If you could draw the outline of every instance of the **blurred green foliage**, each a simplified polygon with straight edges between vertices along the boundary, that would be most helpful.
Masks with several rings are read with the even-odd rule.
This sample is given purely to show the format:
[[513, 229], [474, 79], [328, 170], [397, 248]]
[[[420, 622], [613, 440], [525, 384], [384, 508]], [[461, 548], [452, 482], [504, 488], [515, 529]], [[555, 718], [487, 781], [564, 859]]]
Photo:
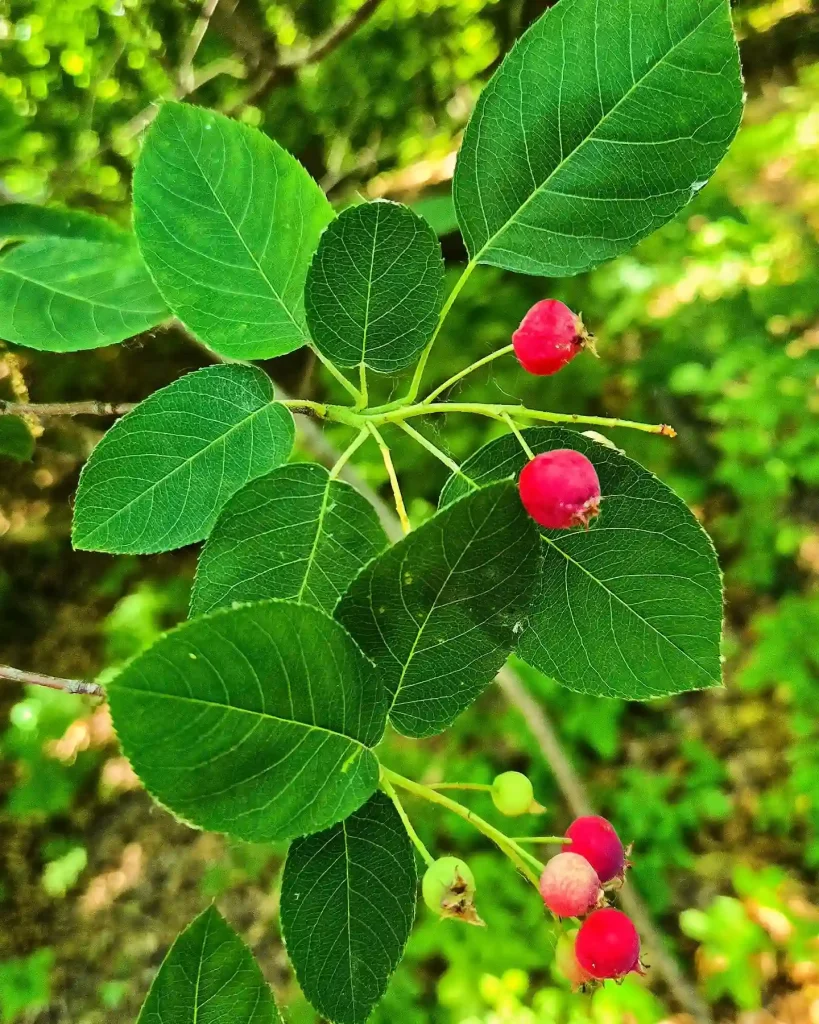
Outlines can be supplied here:
[[[799, 986], [791, 967], [817, 959], [816, 890], [793, 888], [799, 875], [813, 885], [819, 857], [819, 527], [819, 187], [819, 65], [751, 66], [750, 99], [743, 131], [713, 182], [681, 216], [627, 256], [575, 280], [546, 282], [480, 268], [466, 289], [435, 349], [430, 384], [504, 344], [532, 302], [550, 294], [579, 309], [598, 338], [599, 361], [583, 355], [553, 379], [525, 378], [512, 358], [500, 360], [458, 386], [458, 396], [674, 423], [678, 441], [618, 432], [611, 438], [685, 496], [712, 534], [727, 576], [726, 694], [636, 706], [572, 694], [525, 668], [526, 683], [550, 714], [597, 807], [635, 844], [632, 881], [720, 1014], [763, 1006], [775, 992]], [[414, 201], [441, 233], [450, 263], [463, 257], [452, 222], [447, 160], [487, 70], [544, 3], [509, 0], [385, 0], [372, 21], [318, 65], [282, 78], [268, 96], [243, 103], [260, 70], [278, 54], [293, 55], [356, 8], [359, 0], [241, 0], [231, 18], [216, 15], [195, 60], [198, 70], [220, 71], [195, 94], [198, 102], [235, 112], [290, 147], [339, 202], [382, 193]], [[186, 0], [10, 0], [0, 11], [0, 173], [3, 197], [66, 202], [126, 220], [130, 167], [138, 145], [130, 121], [177, 86], [179, 61], [198, 9]], [[404, 965], [373, 1020], [381, 1024], [657, 1024], [669, 1010], [636, 980], [587, 996], [571, 994], [550, 971], [556, 931], [519, 880], [457, 819], [433, 817], [413, 804], [408, 808], [428, 846], [468, 856], [479, 883], [479, 908], [490, 930], [466, 929], [421, 916]], [[93, 782], [103, 755], [89, 750], [68, 765], [43, 750], [84, 710], [78, 700], [33, 690], [12, 704], [0, 749], [11, 769], [0, 820], [64, 828], [67, 817]], [[521, 833], [564, 828], [569, 818], [547, 764], [518, 716], [492, 693], [443, 740], [414, 745], [392, 738], [390, 760], [409, 775], [488, 782], [498, 770], [526, 770], [548, 812], [544, 819], [522, 820]], [[107, 611], [98, 658], [110, 667], [124, 662], [185, 613], [191, 564], [155, 571], [150, 560], [121, 559], [99, 582], [93, 596]], [[63, 358], [20, 353], [24, 373], [41, 396], [120, 398], [117, 387], [141, 365], [146, 392], [173, 375], [168, 335], [157, 335], [142, 348]], [[232, 845], [206, 869], [196, 899], [227, 899], [253, 885], [267, 892], [282, 851]], [[47, 1003], [52, 953], [0, 963], [0, 1008], [8, 1022]], [[736, 7], [743, 39], [760, 40], [772, 63], [807, 7], [801, 0], [757, 0]], [[447, 470], [392, 430], [397, 465], [416, 522], [433, 508]], [[85, 842], [74, 835], [44, 843], [37, 881], [57, 900], [70, 900], [82, 877]], [[767, 714], [776, 716], [777, 731], [758, 739], [773, 767], [750, 794], [734, 751], [750, 734], [722, 729]], [[460, 460], [496, 430], [483, 421], [453, 417], [428, 428], [439, 445]], [[113, 1022], [132, 996], [128, 983], [101, 975], [96, 1000]], [[369, 483], [386, 484], [378, 454], [364, 447], [357, 457]], [[40, 559], [69, 559], [64, 537], [37, 541]], [[1, 598], [14, 602], [16, 568], [4, 559]], [[297, 995], [289, 1009], [293, 1024], [315, 1020]], [[755, 842], [747, 845], [737, 821], [749, 816]], [[476, 795], [475, 810], [492, 815], [488, 801]], [[47, 436], [62, 457], [72, 446]], [[397, 384], [381, 382], [385, 400]], [[0, 375], [0, 398], [12, 397]]]

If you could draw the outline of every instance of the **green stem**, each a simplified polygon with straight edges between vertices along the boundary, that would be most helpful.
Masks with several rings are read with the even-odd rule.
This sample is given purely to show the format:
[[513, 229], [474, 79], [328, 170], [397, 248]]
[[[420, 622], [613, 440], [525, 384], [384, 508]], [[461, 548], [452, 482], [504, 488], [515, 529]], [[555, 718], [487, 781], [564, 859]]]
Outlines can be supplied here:
[[421, 840], [404, 809], [394, 789], [382, 772], [380, 783], [381, 787], [393, 803], [411, 840], [427, 865], [430, 866], [434, 863], [435, 859]]
[[358, 408], [363, 408], [365, 403], [363, 394], [348, 380], [346, 376], [339, 371], [332, 362], [327, 358], [316, 348], [313, 348], [317, 356], [325, 367], [331, 374], [348, 392], [354, 399]]
[[538, 860], [499, 830], [464, 806], [429, 787], [405, 778], [381, 765], [381, 779], [385, 779], [396, 786], [437, 805], [444, 807], [470, 823], [479, 831], [496, 844], [501, 851], [507, 856], [533, 885], [537, 888], [539, 883], [539, 875], [545, 866]]
[[396, 425], [402, 429], [418, 443], [432, 454], [451, 470], [453, 473], [464, 476], [459, 465], [419, 432], [403, 421], [399, 421]]
[[397, 475], [393, 463], [389, 447], [372, 421], [368, 420], [366, 426], [378, 443], [393, 493], [396, 510], [404, 535], [411, 533], [411, 527]]
[[514, 837], [514, 842], [521, 844], [527, 843], [536, 844], [565, 845], [571, 843], [571, 839], [566, 837], [550, 836], [544, 837]]
[[492, 784], [466, 783], [438, 783], [436, 784], [430, 784], [428, 788], [438, 791], [445, 790], [479, 791], [484, 792], [492, 791]]
[[303, 412], [306, 414], [313, 414], [319, 418], [331, 418], [331, 407], [324, 404], [304, 399], [274, 399], [274, 403], [281, 405], [290, 409], [294, 412]]
[[333, 479], [337, 478], [351, 457], [367, 438], [371, 436], [370, 431], [364, 426], [349, 446], [341, 455], [330, 471], [330, 478]]
[[468, 263], [449, 295], [441, 311], [434, 331], [418, 362], [408, 393], [403, 400], [404, 404], [409, 404], [415, 401], [420, 390], [423, 376], [429, 356], [442, 327], [458, 296], [478, 264], [473, 260]]
[[429, 404], [433, 402], [435, 398], [448, 389], [460, 380], [476, 370], [500, 357], [513, 351], [514, 346], [510, 344], [502, 348], [475, 362], [451, 377], [433, 391], [423, 400], [421, 404]]
[[535, 455], [511, 417], [508, 413], [504, 413], [503, 418], [514, 434], [530, 460], [534, 459]]
[[369, 400], [368, 395], [367, 373], [365, 364], [362, 362], [359, 366], [359, 370], [360, 390], [361, 394], [360, 403], [357, 407], [359, 409], [366, 409]]

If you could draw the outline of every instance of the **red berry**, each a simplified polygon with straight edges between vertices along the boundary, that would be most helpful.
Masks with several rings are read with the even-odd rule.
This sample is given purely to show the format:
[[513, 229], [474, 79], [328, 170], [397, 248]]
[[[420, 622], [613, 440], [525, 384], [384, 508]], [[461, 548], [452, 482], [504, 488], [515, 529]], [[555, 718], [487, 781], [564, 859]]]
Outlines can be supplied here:
[[528, 312], [512, 338], [515, 355], [524, 369], [535, 375], [550, 375], [555, 373], [574, 358], [591, 339], [583, 324], [582, 319], [561, 302], [550, 299], [538, 302]]
[[578, 854], [585, 858], [595, 870], [600, 880], [604, 884], [623, 874], [625, 863], [625, 855], [623, 846], [613, 826], [604, 818], [597, 816], [585, 816], [575, 820], [565, 834], [572, 842], [564, 846], [564, 851]]
[[547, 862], [540, 879], [540, 891], [546, 907], [559, 917], [581, 917], [596, 905], [601, 895], [600, 881], [593, 867], [584, 857], [569, 851], [558, 854]]
[[641, 972], [640, 961], [640, 941], [635, 927], [626, 914], [614, 908], [605, 908], [593, 912], [580, 926], [575, 945], [575, 953], [579, 966], [595, 979], [618, 979], [634, 971]]
[[598, 514], [601, 493], [599, 479], [592, 463], [582, 453], [569, 449], [558, 449], [538, 455], [525, 466], [520, 476], [519, 487], [522, 503], [534, 520], [542, 526], [551, 529], [566, 529], [580, 525], [587, 526], [590, 519]]

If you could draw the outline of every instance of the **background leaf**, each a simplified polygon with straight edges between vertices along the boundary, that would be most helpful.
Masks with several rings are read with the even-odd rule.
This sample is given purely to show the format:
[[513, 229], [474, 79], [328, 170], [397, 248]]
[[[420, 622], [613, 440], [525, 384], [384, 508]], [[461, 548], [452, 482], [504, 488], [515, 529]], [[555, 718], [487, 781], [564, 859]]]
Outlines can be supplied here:
[[375, 510], [361, 494], [344, 482], [331, 479], [327, 470], [313, 462], [284, 466], [244, 487], [225, 505], [200, 556], [191, 602], [191, 616], [203, 614], [235, 601], [254, 601], [269, 598], [283, 598], [306, 602], [330, 613], [358, 571], [386, 546], [387, 541]]
[[100, 241], [119, 242], [129, 238], [129, 234], [109, 219], [83, 211], [61, 206], [43, 206], [21, 203], [0, 204], [0, 239], [24, 239], [36, 237], [67, 238], [77, 238]]
[[414, 919], [417, 896], [417, 878], [414, 850], [403, 825], [390, 799], [379, 791], [359, 810], [329, 830], [293, 843], [287, 856], [281, 887], [281, 922], [287, 950], [303, 992], [318, 1011], [337, 1024], [358, 1024], [365, 1021], [387, 988], [389, 979], [401, 959]]
[[168, 310], [150, 278], [134, 243], [127, 235], [122, 242], [50, 237], [36, 238], [12, 248], [0, 258], [0, 333], [7, 341], [44, 351], [70, 352], [112, 345], [155, 326], [168, 317]]
[[216, 352], [235, 358], [258, 359], [290, 352], [308, 341], [303, 308], [304, 279], [321, 232], [334, 215], [321, 190], [295, 158], [262, 133], [200, 107], [167, 102], [151, 127], [134, 176], [134, 225], [144, 258], [171, 310]]
[[484, 90], [468, 126], [456, 168], [454, 198], [461, 228], [472, 260], [525, 273], [561, 277], [577, 274], [626, 251], [673, 216], [701, 189], [723, 157], [740, 123], [743, 99], [738, 53], [731, 25], [728, 0], [627, 0], [607, 4], [596, 0], [561, 0], [521, 37]]
[[[530, 612], [529, 623], [517, 651], [524, 660], [573, 690], [594, 695], [639, 700], [718, 685], [721, 678], [720, 645], [722, 618], [722, 591], [720, 574], [712, 543], [684, 502], [656, 477], [617, 451], [567, 429], [533, 428], [522, 432], [534, 453], [570, 447], [590, 458], [600, 478], [602, 494], [601, 513], [588, 530], [543, 531], [542, 587]], [[510, 434], [487, 444], [464, 463], [461, 469], [479, 484], [518, 474], [527, 460], [517, 440]], [[458, 497], [468, 485], [453, 476], [441, 495], [442, 506]]]
[[12, 458], [18, 461], [29, 461], [34, 453], [34, 439], [25, 421], [18, 417], [7, 415], [0, 415], [0, 457]]
[[195, 919], [177, 938], [162, 964], [142, 1008], [137, 1024], [227, 1024], [281, 1024], [281, 1019], [268, 986], [252, 953], [214, 907], [210, 907]]
[[150, 793], [186, 822], [248, 841], [263, 842], [291, 838], [324, 829], [350, 814], [370, 797], [378, 784], [379, 765], [370, 748], [381, 739], [385, 724], [385, 695], [372, 667], [340, 626], [319, 610], [287, 602], [273, 601], [223, 610], [181, 625], [128, 664], [107, 688], [113, 721], [126, 756]]
[[325, 232], [308, 274], [305, 300], [309, 327], [316, 347], [336, 365], [349, 368], [363, 363], [377, 372], [393, 373], [411, 364], [430, 338], [443, 302], [444, 268], [440, 245], [432, 228], [406, 206], [382, 200], [348, 207]]
[[365, 567], [339, 603], [335, 615], [380, 670], [392, 700], [389, 716], [396, 729], [408, 736], [422, 737], [441, 732], [478, 697], [506, 660], [515, 642], [515, 630], [521, 628], [539, 576], [538, 541], [534, 523], [524, 511], [513, 483], [501, 483], [476, 491], [437, 515]]
[[288, 459], [294, 440], [293, 418], [286, 408], [273, 402], [273, 384], [263, 371], [249, 366], [225, 365], [208, 367], [185, 376], [150, 396], [111, 428], [96, 447], [81, 474], [74, 515], [73, 540], [77, 549], [125, 553], [148, 553], [169, 550], [206, 538], [224, 502], [248, 481], [267, 472]]

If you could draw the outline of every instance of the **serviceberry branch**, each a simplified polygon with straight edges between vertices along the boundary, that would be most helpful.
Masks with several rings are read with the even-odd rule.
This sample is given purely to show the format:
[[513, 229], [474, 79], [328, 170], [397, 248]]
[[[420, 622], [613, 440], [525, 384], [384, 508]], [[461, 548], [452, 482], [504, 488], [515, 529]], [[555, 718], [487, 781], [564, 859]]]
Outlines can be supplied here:
[[0, 678], [26, 685], [36, 685], [72, 694], [99, 697], [104, 697], [104, 690], [99, 684], [83, 680], [62, 678], [39, 673], [24, 671], [10, 666], [0, 665]]

